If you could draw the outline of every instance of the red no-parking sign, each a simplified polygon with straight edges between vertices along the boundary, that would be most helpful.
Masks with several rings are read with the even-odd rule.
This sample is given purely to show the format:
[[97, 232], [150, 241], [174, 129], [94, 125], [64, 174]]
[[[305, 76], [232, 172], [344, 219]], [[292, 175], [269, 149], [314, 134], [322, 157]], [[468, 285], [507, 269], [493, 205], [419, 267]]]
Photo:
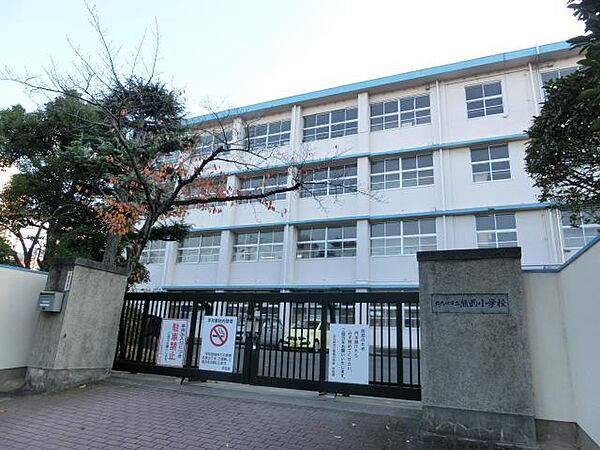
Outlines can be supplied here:
[[233, 372], [233, 367], [237, 321], [237, 317], [233, 316], [204, 316], [202, 324], [200, 360], [199, 367], [202, 370], [206, 370], [222, 372]]

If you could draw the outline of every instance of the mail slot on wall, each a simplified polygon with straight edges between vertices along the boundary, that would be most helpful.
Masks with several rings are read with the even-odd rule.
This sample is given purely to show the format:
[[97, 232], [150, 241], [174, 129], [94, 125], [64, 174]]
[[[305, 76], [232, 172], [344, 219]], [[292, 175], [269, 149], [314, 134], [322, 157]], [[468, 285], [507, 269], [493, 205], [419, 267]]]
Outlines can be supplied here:
[[56, 312], [60, 312], [61, 310], [64, 293], [63, 292], [47, 291], [42, 291], [39, 295], [36, 309], [37, 311]]

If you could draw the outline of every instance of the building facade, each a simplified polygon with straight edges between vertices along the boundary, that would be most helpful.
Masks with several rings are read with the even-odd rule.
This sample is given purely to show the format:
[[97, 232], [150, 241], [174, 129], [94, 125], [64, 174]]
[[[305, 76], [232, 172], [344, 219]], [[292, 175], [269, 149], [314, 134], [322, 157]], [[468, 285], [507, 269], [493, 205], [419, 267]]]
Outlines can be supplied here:
[[[526, 131], [544, 99], [543, 83], [574, 71], [578, 55], [565, 43], [556, 43], [397, 75], [253, 105], [241, 110], [257, 117], [246, 136], [255, 148], [265, 147], [292, 154], [310, 153], [308, 160], [302, 162], [309, 183], [304, 190], [279, 194], [272, 199], [275, 212], [253, 202], [225, 204], [219, 214], [190, 209], [186, 220], [194, 226], [189, 237], [180, 243], [151, 242], [142, 257], [150, 271], [151, 282], [138, 288], [152, 290], [413, 290], [418, 288], [417, 251], [487, 247], [522, 246], [524, 266], [558, 265], [599, 232], [595, 224], [572, 228], [568, 216], [537, 200], [538, 193], [525, 171]], [[228, 170], [227, 185], [245, 190], [287, 185], [294, 169], [274, 164], [267, 176], [259, 171]], [[191, 127], [209, 120], [210, 116], [189, 119]], [[243, 133], [233, 120], [233, 133]], [[215, 142], [200, 142], [207, 147]]]

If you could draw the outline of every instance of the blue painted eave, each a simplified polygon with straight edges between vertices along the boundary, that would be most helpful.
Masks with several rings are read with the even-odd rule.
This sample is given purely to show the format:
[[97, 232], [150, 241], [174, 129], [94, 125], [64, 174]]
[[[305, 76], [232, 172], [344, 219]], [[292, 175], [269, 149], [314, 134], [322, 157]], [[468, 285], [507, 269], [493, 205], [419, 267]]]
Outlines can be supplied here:
[[347, 94], [412, 81], [451, 74], [457, 72], [527, 58], [533, 58], [540, 55], [545, 55], [570, 49], [571, 45], [564, 41], [492, 55], [477, 58], [398, 74], [344, 85], [311, 92], [258, 103], [237, 108], [228, 109], [214, 113], [202, 115], [183, 120], [185, 125], [193, 125], [221, 118], [234, 117], [243, 114], [252, 113], [322, 99], [333, 96]]

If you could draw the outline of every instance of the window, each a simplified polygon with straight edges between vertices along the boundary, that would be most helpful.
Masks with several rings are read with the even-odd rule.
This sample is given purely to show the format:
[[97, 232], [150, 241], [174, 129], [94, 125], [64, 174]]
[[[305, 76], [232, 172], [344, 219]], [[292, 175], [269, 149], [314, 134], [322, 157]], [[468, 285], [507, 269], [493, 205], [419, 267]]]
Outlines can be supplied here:
[[287, 145], [290, 141], [290, 120], [283, 120], [265, 124], [253, 125], [248, 128], [248, 135], [250, 148], [254, 150], [264, 148], [272, 148]]
[[[203, 181], [201, 186], [193, 185], [185, 187], [182, 191], [181, 199], [202, 198], [207, 199], [225, 197], [229, 196], [225, 185], [226, 181], [215, 177], [209, 181]], [[219, 201], [203, 204], [199, 203], [186, 206], [188, 210], [216, 207], [221, 207], [226, 205], [227, 201]]]
[[140, 263], [147, 264], [164, 263], [165, 259], [166, 245], [166, 241], [149, 241], [140, 256]]
[[357, 192], [357, 168], [356, 164], [350, 164], [348, 165], [322, 168], [309, 170], [304, 177], [304, 185], [301, 190], [300, 197], [334, 195]]
[[[242, 182], [240, 192], [243, 195], [249, 195], [262, 193], [278, 189], [287, 187], [287, 173], [278, 173], [270, 176], [264, 175], [250, 178], [242, 179]], [[284, 200], [286, 197], [286, 192], [269, 195], [267, 198], [274, 201], [279, 200]], [[241, 200], [240, 203], [258, 202], [260, 199], [252, 199], [250, 200]]]
[[593, 222], [592, 216], [588, 213], [581, 213], [576, 215], [574, 223], [571, 219], [573, 213], [570, 211], [561, 211], [561, 221], [564, 240], [564, 246], [566, 250], [574, 250], [582, 247], [596, 237], [600, 235], [600, 224]]
[[419, 314], [420, 310], [419, 309], [419, 305], [415, 304], [409, 304], [403, 304], [404, 326], [405, 328], [414, 329], [418, 329], [420, 326]]
[[544, 100], [546, 99], [547, 92], [545, 86], [548, 83], [555, 80], [569, 75], [577, 71], [579, 67], [567, 67], [569, 68], [558, 69], [544, 72], [540, 73], [540, 75]]
[[419, 219], [417, 220], [390, 221], [371, 224], [371, 255], [375, 256], [388, 255], [405, 255], [414, 254], [418, 251], [437, 250], [436, 227], [435, 219]]
[[297, 259], [318, 258], [352, 257], [356, 255], [356, 225], [343, 225], [345, 226], [311, 228], [301, 229], [298, 230], [297, 255]]
[[477, 244], [478, 248], [488, 248], [513, 247], [518, 245], [515, 215], [511, 213], [509, 214], [497, 214], [476, 216], [476, 224]]
[[372, 327], [381, 328], [396, 328], [397, 322], [397, 307], [395, 304], [385, 303], [371, 303], [369, 306], [369, 325]]
[[357, 108], [355, 107], [304, 116], [304, 122], [303, 141], [307, 142], [357, 134], [357, 127], [358, 123], [357, 116]]
[[220, 246], [220, 233], [210, 233], [212, 234], [207, 234], [185, 238], [180, 244], [177, 253], [177, 263], [211, 263], [218, 262]]
[[503, 104], [501, 83], [498, 81], [496, 82], [466, 86], [465, 89], [468, 118], [472, 118], [485, 116], [503, 113]]
[[283, 230], [271, 230], [269, 231], [258, 231], [246, 233], [237, 233], [235, 237], [233, 260], [238, 261], [278, 260], [282, 259], [283, 247]]
[[370, 105], [371, 125], [371, 131], [375, 131], [393, 128], [412, 126], [429, 123], [431, 122], [430, 97], [428, 93], [424, 95], [414, 96], [391, 100], [383, 102], [374, 103]]
[[474, 182], [494, 181], [511, 178], [508, 144], [494, 145], [481, 148], [475, 148], [471, 150], [472, 173]]
[[434, 183], [433, 162], [433, 158], [432, 154], [428, 154], [411, 157], [395, 158], [390, 158], [371, 162], [371, 190], [391, 189], [401, 187], [411, 187], [425, 185], [430, 185]]
[[232, 142], [232, 130], [226, 130], [225, 133], [221, 132], [210, 133], [202, 134], [199, 139], [199, 141], [193, 153], [198, 156], [207, 155], [211, 154], [214, 151], [221, 146], [224, 148], [229, 146]]

